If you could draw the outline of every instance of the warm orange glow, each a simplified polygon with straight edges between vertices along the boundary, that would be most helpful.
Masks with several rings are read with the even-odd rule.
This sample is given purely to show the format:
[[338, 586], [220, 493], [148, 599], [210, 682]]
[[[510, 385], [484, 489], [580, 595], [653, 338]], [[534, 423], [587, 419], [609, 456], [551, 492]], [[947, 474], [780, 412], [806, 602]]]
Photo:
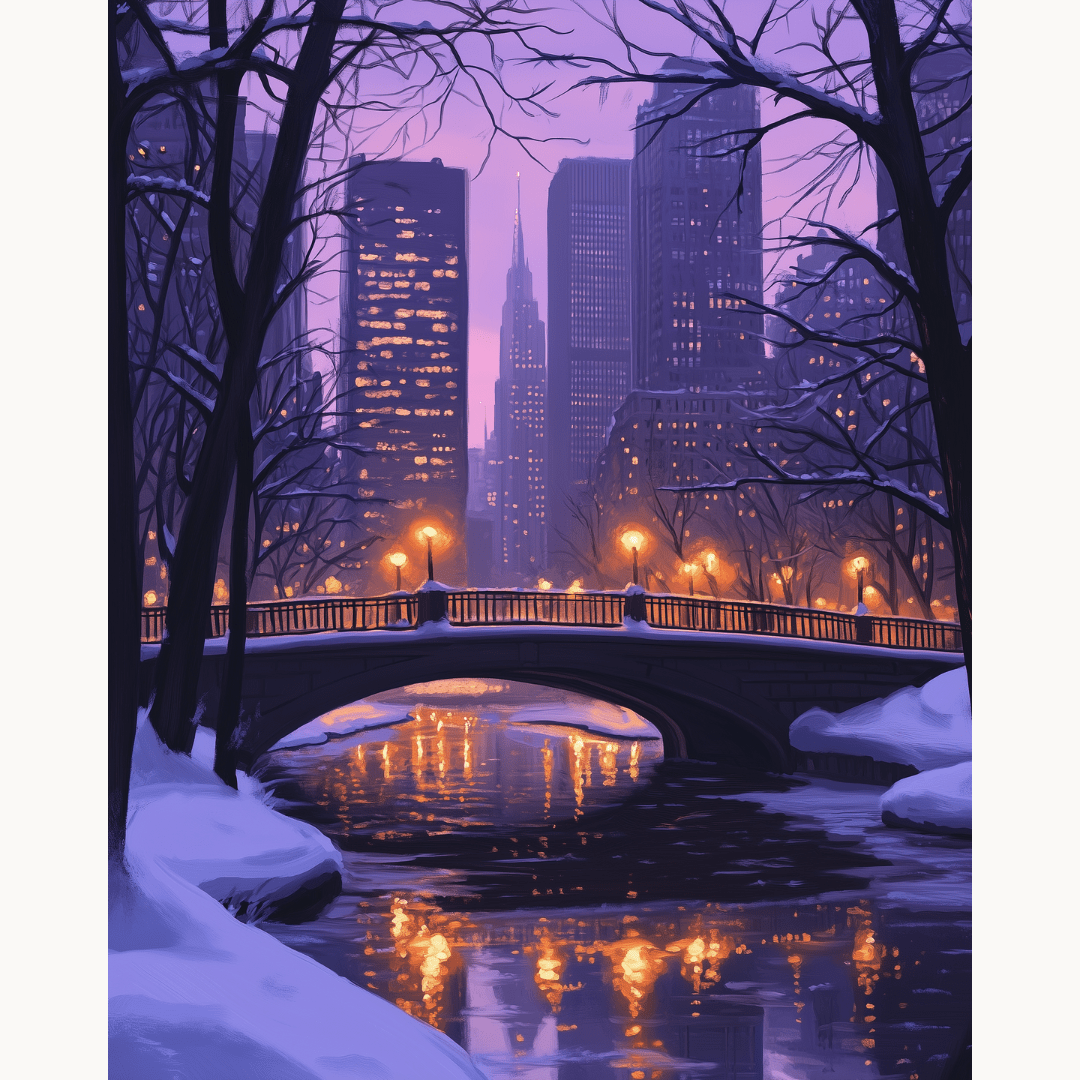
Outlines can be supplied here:
[[851, 570], [855, 573], [864, 572], [869, 569], [870, 564], [869, 559], [864, 556], [857, 556], [851, 560]]
[[330, 576], [325, 580], [324, 584], [327, 594], [336, 594], [342, 592], [342, 582], [334, 576]]
[[407, 563], [408, 557], [405, 553], [400, 551], [392, 553], [388, 557], [388, 561], [394, 566], [400, 569], [402, 567]]
[[583, 579], [578, 578], [573, 580], [567, 591], [571, 593], [580, 593], [584, 592], [583, 583]]
[[630, 530], [624, 531], [620, 538], [621, 542], [629, 552], [635, 549], [640, 553], [643, 547], [645, 540], [644, 534], [631, 528]]
[[219, 578], [215, 583], [213, 595], [215, 603], [223, 603], [228, 601], [229, 595], [229, 591], [223, 578]]
[[719, 560], [715, 552], [709, 551], [702, 554], [702, 563], [705, 571], [714, 576], [719, 568]]
[[157, 603], [158, 595], [154, 590], [149, 590], [144, 594], [143, 599], [144, 606], [151, 606]]
[[549, 591], [554, 583], [542, 577], [538, 579], [538, 589], [541, 591]]
[[781, 574], [785, 582], [790, 582], [794, 574], [794, 568], [789, 565], [785, 565], [781, 570]]
[[634, 936], [601, 947], [612, 961], [613, 985], [627, 1001], [631, 1018], [636, 1019], [640, 1014], [645, 1000], [651, 991], [656, 980], [666, 969], [667, 955], [644, 938]]
[[697, 569], [696, 565], [692, 563], [683, 563], [681, 568], [682, 572], [688, 574], [692, 575]]

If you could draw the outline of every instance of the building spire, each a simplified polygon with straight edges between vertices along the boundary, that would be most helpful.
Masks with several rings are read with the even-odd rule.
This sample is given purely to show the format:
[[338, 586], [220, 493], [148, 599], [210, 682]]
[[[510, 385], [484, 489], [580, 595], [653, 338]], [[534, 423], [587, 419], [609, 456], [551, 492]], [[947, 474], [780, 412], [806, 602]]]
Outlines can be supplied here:
[[520, 176], [520, 172], [517, 172], [517, 200], [515, 212], [515, 224], [512, 259], [512, 267], [516, 268], [525, 266], [523, 233], [521, 219]]

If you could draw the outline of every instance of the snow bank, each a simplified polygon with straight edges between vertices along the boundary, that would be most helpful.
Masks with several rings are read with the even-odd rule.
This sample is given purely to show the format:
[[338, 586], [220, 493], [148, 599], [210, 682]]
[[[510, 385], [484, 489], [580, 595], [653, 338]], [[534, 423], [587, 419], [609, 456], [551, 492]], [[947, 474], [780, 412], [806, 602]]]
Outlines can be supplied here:
[[924, 831], [959, 833], [970, 833], [972, 826], [972, 764], [970, 760], [953, 766], [931, 770], [903, 779], [894, 785], [880, 798], [881, 819], [886, 824], [912, 827]]
[[578, 727], [594, 733], [624, 738], [643, 739], [656, 739], [662, 737], [659, 731], [650, 723], [634, 712], [605, 702], [583, 699], [571, 703], [541, 705], [516, 709], [507, 717], [517, 724], [558, 724]]
[[330, 738], [335, 738], [374, 728], [384, 727], [409, 719], [408, 709], [400, 705], [383, 705], [368, 701], [359, 701], [332, 711], [297, 729], [274, 744], [271, 751], [325, 743]]
[[144, 721], [136, 739], [127, 852], [132, 881], [114, 899], [110, 916], [110, 1076], [117, 1080], [337, 1080], [348, 1077], [411, 1080], [420, 1077], [484, 1080], [463, 1050], [445, 1036], [232, 915], [219, 900], [245, 896], [255, 907], [331, 868], [341, 870], [341, 856], [318, 830], [278, 815], [261, 801], [258, 785], [244, 777], [242, 792], [228, 790], [206, 765], [211, 733], [200, 732], [193, 758], [167, 752]]
[[876, 760], [910, 765], [918, 770], [937, 769], [969, 760], [972, 756], [971, 711], [965, 668], [961, 667], [936, 677], [921, 688], [910, 687], [899, 690], [888, 697], [861, 705], [837, 715], [814, 708], [798, 717], [789, 730], [790, 743], [799, 750], [871, 757]]

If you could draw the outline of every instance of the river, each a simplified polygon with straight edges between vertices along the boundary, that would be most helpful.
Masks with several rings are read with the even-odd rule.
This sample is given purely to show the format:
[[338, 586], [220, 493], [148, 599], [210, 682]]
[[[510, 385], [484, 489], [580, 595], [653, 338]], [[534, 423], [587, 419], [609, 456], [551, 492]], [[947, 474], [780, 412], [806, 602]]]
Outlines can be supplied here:
[[677, 1080], [808, 1080], [811, 1076], [935, 1079], [962, 1075], [970, 1022], [970, 844], [884, 828], [876, 814], [881, 788], [751, 773], [712, 763], [664, 760], [661, 742], [640, 718], [620, 735], [570, 725], [595, 725], [596, 703], [544, 688], [472, 681], [406, 688], [371, 700], [396, 723], [266, 755], [257, 769], [287, 812], [315, 824], [344, 850], [344, 892], [316, 920], [297, 926], [263, 924], [277, 938], [438, 1028], [465, 1047], [490, 1080]]

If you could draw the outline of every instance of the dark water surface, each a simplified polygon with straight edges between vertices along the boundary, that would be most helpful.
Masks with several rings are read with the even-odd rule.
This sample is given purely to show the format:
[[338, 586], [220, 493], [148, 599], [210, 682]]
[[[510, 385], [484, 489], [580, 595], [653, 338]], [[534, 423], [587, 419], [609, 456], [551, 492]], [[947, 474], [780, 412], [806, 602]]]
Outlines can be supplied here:
[[[447, 1033], [466, 1048], [491, 1079], [554, 1080], [709, 1078], [795, 1080], [814, 1076], [951, 1078], [970, 1037], [969, 846], [957, 841], [886, 830], [875, 816], [880, 789], [762, 776], [704, 763], [663, 761], [660, 740], [594, 734], [562, 723], [514, 723], [513, 716], [576, 718], [572, 697], [531, 687], [521, 696], [426, 694], [418, 686], [396, 696], [412, 720], [266, 756], [260, 770], [290, 813], [316, 824], [346, 852], [345, 891], [317, 920], [299, 927], [263, 926], [278, 938]], [[589, 723], [589, 704], [581, 701], [579, 721]]]

